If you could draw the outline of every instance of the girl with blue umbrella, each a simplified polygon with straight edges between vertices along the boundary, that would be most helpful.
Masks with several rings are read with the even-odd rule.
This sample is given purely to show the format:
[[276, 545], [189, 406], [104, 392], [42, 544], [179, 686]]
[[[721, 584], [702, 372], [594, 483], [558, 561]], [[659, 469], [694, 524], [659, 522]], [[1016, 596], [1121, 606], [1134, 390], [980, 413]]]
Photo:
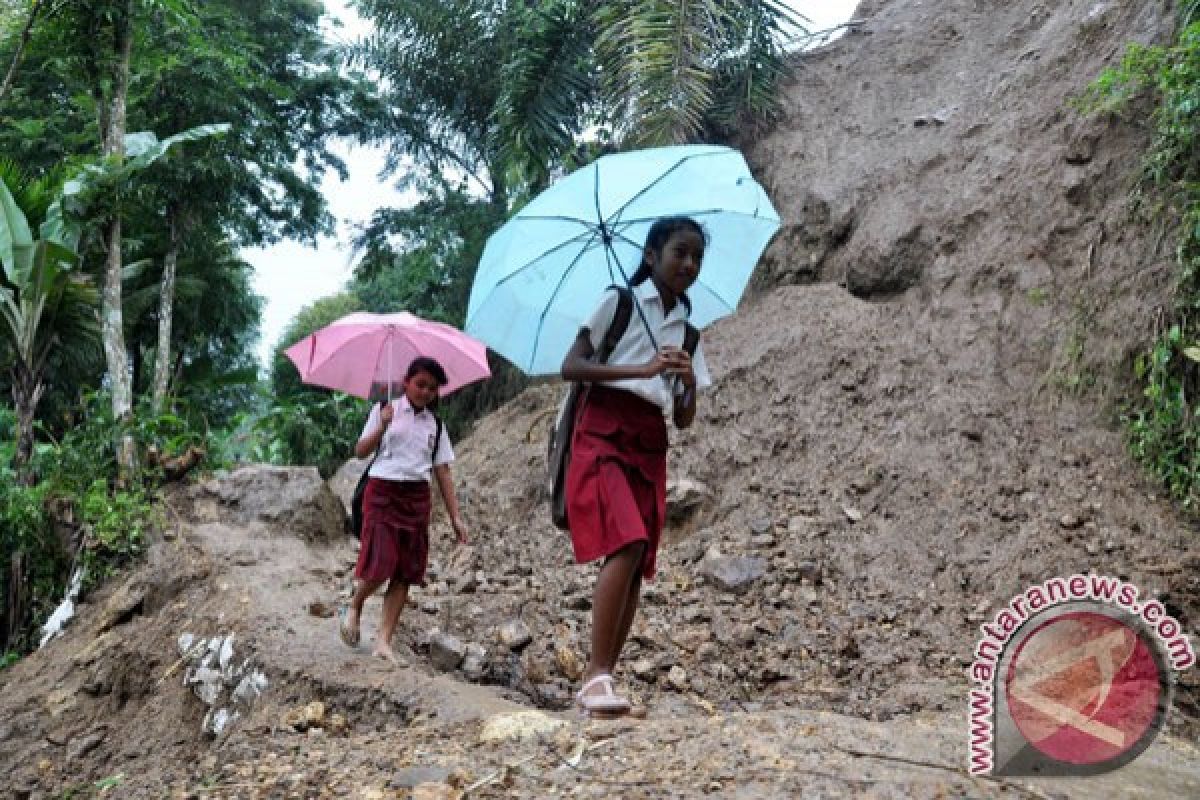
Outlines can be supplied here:
[[693, 356], [684, 347], [690, 304], [686, 293], [699, 276], [707, 239], [701, 225], [686, 216], [656, 220], [648, 232], [640, 266], [629, 281], [637, 313], [603, 364], [592, 360], [616, 314], [619, 290], [608, 290], [581, 329], [561, 365], [562, 379], [588, 383], [576, 423], [566, 483], [567, 513], [576, 563], [604, 560], [594, 587], [590, 657], [576, 701], [584, 711], [602, 716], [630, 712], [631, 702], [616, 690], [613, 675], [637, 610], [642, 579], [652, 579], [665, 516], [667, 433], [664, 414], [671, 414], [677, 428], [690, 427], [696, 414], [696, 391], [711, 384], [702, 349], [697, 345]]
[[[603, 157], [564, 178], [535, 198], [489, 238], [472, 287], [465, 329], [530, 375], [558, 374], [583, 386], [565, 484], [565, 509], [577, 561], [604, 560], [595, 588], [591, 655], [577, 703], [591, 714], [629, 713], [631, 703], [618, 692], [612, 676], [637, 610], [641, 581], [652, 576], [665, 513], [666, 430], [664, 416], [670, 414], [679, 428], [693, 423], [697, 389], [710, 383], [701, 348], [690, 355], [683, 343], [698, 343], [697, 329], [734, 312], [757, 262], [781, 221], [739, 152], [723, 146], [687, 145], [626, 152]], [[618, 342], [607, 335], [612, 321], [627, 319]], [[554, 447], [550, 466], [565, 452]], [[700, 273], [705, 256], [714, 265]], [[561, 510], [552, 503], [556, 525]], [[639, 264], [631, 277], [625, 267]]]

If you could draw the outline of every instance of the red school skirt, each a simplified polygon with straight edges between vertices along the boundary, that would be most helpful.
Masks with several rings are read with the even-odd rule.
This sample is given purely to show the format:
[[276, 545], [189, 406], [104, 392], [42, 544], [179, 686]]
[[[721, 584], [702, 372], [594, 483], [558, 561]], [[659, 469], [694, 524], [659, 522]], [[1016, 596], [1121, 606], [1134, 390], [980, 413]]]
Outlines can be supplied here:
[[657, 552], [665, 517], [667, 430], [660, 407], [624, 390], [595, 385], [587, 389], [577, 417], [566, 483], [567, 513], [576, 563], [585, 563], [611, 555], [634, 542], [647, 542], [641, 572], [645, 579], [654, 578]]
[[354, 575], [357, 579], [372, 582], [397, 581], [410, 585], [425, 585], [425, 575], [428, 559], [428, 531], [431, 508], [430, 484], [425, 481], [393, 481], [370, 477], [363, 498], [363, 518], [360, 549]]

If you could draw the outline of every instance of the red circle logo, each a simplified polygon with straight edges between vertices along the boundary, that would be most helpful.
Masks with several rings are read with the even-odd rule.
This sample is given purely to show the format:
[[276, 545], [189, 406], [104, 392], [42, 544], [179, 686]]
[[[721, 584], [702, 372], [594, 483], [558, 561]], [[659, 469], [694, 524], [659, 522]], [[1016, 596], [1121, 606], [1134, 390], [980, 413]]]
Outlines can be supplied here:
[[1081, 765], [1096, 765], [1121, 756], [1137, 745], [1155, 720], [1163, 689], [1159, 667], [1149, 646], [1138, 632], [1117, 619], [1099, 613], [1082, 611], [1065, 614], [1043, 624], [1025, 638], [1011, 660], [1004, 684], [1011, 718], [1022, 735], [1036, 750], [1057, 761]]

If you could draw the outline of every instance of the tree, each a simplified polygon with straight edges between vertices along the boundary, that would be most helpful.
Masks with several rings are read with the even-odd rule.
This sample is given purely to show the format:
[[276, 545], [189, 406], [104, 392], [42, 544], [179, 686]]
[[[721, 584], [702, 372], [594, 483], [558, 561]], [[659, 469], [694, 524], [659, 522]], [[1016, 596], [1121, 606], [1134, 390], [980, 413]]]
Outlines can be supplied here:
[[44, 390], [44, 372], [52, 348], [76, 338], [95, 337], [98, 333], [95, 309], [98, 297], [89, 280], [75, 269], [79, 260], [71, 242], [46, 238], [51, 226], [42, 225], [42, 236], [34, 240], [28, 217], [8, 187], [16, 187], [36, 223], [45, 218], [51, 206], [48, 182], [27, 181], [11, 163], [0, 165], [0, 261], [4, 265], [0, 280], [0, 336], [8, 345], [12, 360], [12, 393], [17, 416], [17, 445], [13, 465], [20, 473], [28, 463], [33, 451], [33, 426], [36, 410]]
[[[325, 45], [318, 28], [323, 7], [307, 0], [266, 3], [225, 0], [198, 7], [195, 25], [177, 26], [169, 20], [150, 21], [157, 47], [143, 58], [140, 68], [156, 75], [155, 88], [139, 103], [138, 124], [151, 129], [174, 130], [222, 117], [233, 125], [233, 135], [223, 142], [194, 145], [181, 157], [163, 161], [152, 173], [143, 218], [154, 218], [163, 230], [154, 236], [153, 258], [161, 265], [161, 293], [153, 316], [158, 326], [154, 347], [153, 408], [163, 408], [172, 374], [174, 283], [178, 261], [189, 240], [212, 241], [212, 236], [192, 237], [197, 227], [216, 222], [241, 245], [259, 245], [286, 236], [310, 240], [332, 228], [317, 183], [324, 169], [344, 172], [344, 166], [327, 148], [331, 134], [355, 130], [359, 106], [368, 102], [362, 81], [338, 73], [336, 55]], [[301, 158], [306, 169], [296, 169]]]
[[321, 328], [346, 315], [363, 309], [362, 302], [354, 292], [347, 291], [319, 299], [298, 312], [281, 335], [274, 351], [271, 372], [271, 387], [273, 396], [278, 399], [295, 399], [304, 395], [326, 396], [329, 390], [305, 386], [300, 381], [298, 371], [284, 353], [288, 347]]
[[776, 87], [785, 70], [784, 29], [787, 24], [803, 33], [802, 21], [777, 0], [734, 2], [727, 0], [608, 0], [596, 4], [594, 17], [598, 31], [595, 46], [604, 103], [622, 146], [650, 146], [695, 141], [698, 137], [725, 138], [736, 133], [744, 123], [773, 116], [778, 110]]
[[[79, 48], [72, 55], [72, 65], [79, 71], [92, 100], [99, 137], [101, 158], [119, 169], [124, 160], [128, 93], [136, 14], [143, 1], [154, 8], [160, 5], [152, 0], [107, 0], [103, 2], [73, 4], [62, 12], [55, 21], [56, 33]], [[132, 391], [123, 332], [121, 283], [122, 263], [122, 222], [119, 192], [110, 198], [111, 204], [106, 210], [102, 244], [105, 254], [105, 267], [103, 271], [101, 325], [114, 417], [123, 421], [132, 410]], [[124, 469], [131, 470], [135, 461], [134, 445], [131, 437], [125, 437], [119, 446], [118, 459]], [[174, 6], [164, 0], [163, 7]]]
[[574, 165], [583, 131], [600, 127], [617, 147], [648, 146], [731, 136], [749, 119], [768, 117], [778, 109], [775, 88], [784, 71], [784, 26], [803, 31], [800, 21], [778, 0], [676, 2], [672, 0], [544, 0], [520, 4], [496, 0], [448, 0], [444, 2], [357, 0], [356, 9], [375, 24], [376, 34], [348, 49], [348, 58], [381, 76], [386, 110], [372, 134], [391, 146], [391, 169], [407, 156], [428, 173], [456, 169], [498, 203], [507, 200], [512, 179], [525, 181], [535, 190], [558, 168]]
[[[219, 277], [204, 269], [204, 283], [249, 288], [228, 248], [269, 243], [285, 237], [311, 240], [333, 228], [318, 186], [324, 170], [344, 171], [344, 164], [327, 148], [332, 136], [356, 131], [362, 108], [371, 107], [370, 91], [359, 77], [341, 74], [338, 54], [327, 45], [320, 29], [323, 5], [312, 0], [177, 2], [136, 0], [126, 108], [129, 129], [172, 132], [215, 121], [230, 122], [232, 133], [221, 139], [187, 144], [130, 183], [113, 187], [121, 219], [121, 272], [125, 287], [141, 292], [154, 281], [157, 302], [145, 307], [140, 296], [134, 317], [123, 288], [121, 318], [131, 396], [144, 389], [162, 406], [178, 379], [218, 362], [242, 375], [249, 364], [245, 339], [256, 331], [259, 301], [249, 292], [228, 301], [237, 312], [223, 317], [179, 309], [174, 290], [185, 262], [227, 266], [234, 274]], [[108, 2], [40, 18], [10, 101], [0, 108], [0, 152], [15, 153], [36, 173], [58, 163], [94, 154], [103, 147], [97, 119], [104, 107], [92, 91], [98, 80], [107, 98], [112, 61], [109, 28], [119, 4]], [[110, 264], [109, 230], [89, 221], [80, 251], [87, 269]], [[82, 213], [111, 220], [117, 205], [102, 197]], [[15, 36], [0, 42], [0, 64], [10, 57]], [[219, 325], [222, 334], [179, 327], [190, 323]], [[131, 279], [126, 266], [131, 259], [143, 263]], [[225, 326], [236, 319], [247, 326], [242, 332]], [[143, 375], [142, 365], [153, 363], [153, 378]]]
[[433, 4], [422, 0], [358, 0], [355, 5], [361, 15], [375, 23], [374, 35], [347, 48], [349, 62], [379, 75], [383, 107], [367, 134], [390, 148], [387, 169], [394, 172], [409, 157], [428, 177], [455, 171], [500, 209], [507, 210], [508, 194], [496, 113], [503, 90], [502, 67], [512, 60], [517, 41], [514, 15], [506, 11], [518, 5], [496, 0], [448, 0]]

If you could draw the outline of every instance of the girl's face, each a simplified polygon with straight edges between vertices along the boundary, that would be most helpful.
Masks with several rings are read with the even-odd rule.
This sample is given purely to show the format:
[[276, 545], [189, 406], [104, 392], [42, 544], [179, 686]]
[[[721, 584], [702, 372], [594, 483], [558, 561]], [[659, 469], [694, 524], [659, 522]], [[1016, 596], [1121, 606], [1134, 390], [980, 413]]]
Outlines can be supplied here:
[[428, 372], [420, 370], [405, 380], [404, 385], [405, 394], [411, 406], [415, 409], [423, 409], [437, 398], [439, 387], [437, 380]]
[[645, 256], [650, 260], [656, 282], [677, 296], [686, 292], [696, 280], [700, 271], [704, 252], [704, 240], [700, 233], [690, 228], [683, 228], [670, 234], [659, 253], [648, 250]]

